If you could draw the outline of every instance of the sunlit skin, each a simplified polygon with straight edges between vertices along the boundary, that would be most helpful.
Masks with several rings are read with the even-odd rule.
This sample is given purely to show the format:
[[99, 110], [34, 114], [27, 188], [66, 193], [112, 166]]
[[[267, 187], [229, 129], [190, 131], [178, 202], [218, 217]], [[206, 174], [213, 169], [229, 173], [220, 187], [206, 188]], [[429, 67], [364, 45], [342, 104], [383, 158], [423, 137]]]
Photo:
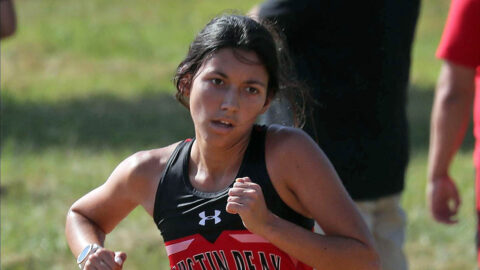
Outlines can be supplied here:
[[264, 112], [268, 106], [267, 97], [268, 74], [255, 53], [239, 50], [234, 51], [230, 49], [222, 49], [202, 65], [186, 93], [190, 98], [190, 109], [192, 118], [196, 128], [196, 139], [205, 140], [212, 144], [218, 144], [217, 140], [228, 140], [233, 143], [250, 130], [258, 115]]
[[[268, 108], [269, 102], [267, 96], [268, 74], [254, 52], [226, 48], [218, 51], [205, 60], [196, 74], [186, 75], [180, 86], [188, 99], [196, 137], [191, 151], [189, 163], [189, 180], [197, 190], [208, 192], [220, 191], [233, 184], [230, 190], [226, 209], [230, 214], [239, 214], [246, 228], [262, 237], [297, 259], [317, 269], [378, 269], [379, 263], [372, 239], [365, 224], [342, 185], [333, 167], [316, 143], [301, 130], [273, 125], [268, 128], [265, 143], [265, 161], [270, 179], [278, 195], [288, 206], [305, 216], [315, 219], [327, 235], [319, 235], [275, 215], [267, 208], [261, 187], [247, 176], [235, 179], [250, 139], [250, 133], [257, 117]], [[76, 257], [87, 243], [96, 243], [102, 246], [106, 236], [134, 209], [140, 205], [153, 217], [156, 191], [169, 158], [178, 143], [165, 147], [136, 153], [119, 164], [104, 184], [84, 196], [73, 204], [67, 217], [66, 228], [67, 240], [73, 253]], [[115, 252], [101, 247], [96, 253], [88, 258], [85, 269], [122, 269], [121, 265], [114, 263]], [[116, 252], [124, 261], [127, 254]]]

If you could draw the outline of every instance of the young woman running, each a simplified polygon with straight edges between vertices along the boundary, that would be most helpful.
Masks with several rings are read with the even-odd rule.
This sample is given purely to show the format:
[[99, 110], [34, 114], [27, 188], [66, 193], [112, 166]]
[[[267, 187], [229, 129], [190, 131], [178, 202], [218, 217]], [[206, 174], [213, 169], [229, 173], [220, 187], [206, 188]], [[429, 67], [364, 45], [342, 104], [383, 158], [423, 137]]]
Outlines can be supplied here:
[[[340, 182], [334, 169], [315, 142], [299, 129], [276, 126], [259, 126], [255, 124], [257, 117], [265, 112], [276, 93], [285, 88], [279, 62], [278, 50], [273, 36], [265, 26], [247, 17], [234, 15], [224, 15], [213, 19], [195, 38], [184, 61], [179, 65], [175, 78], [177, 97], [190, 111], [195, 129], [195, 137], [161, 148], [135, 153], [119, 164], [105, 183], [84, 196], [73, 204], [67, 216], [66, 233], [69, 245], [82, 269], [121, 269], [127, 254], [103, 248], [105, 238], [136, 206], [141, 205], [153, 219], [161, 232], [172, 269], [379, 269], [378, 259], [366, 226]], [[314, 219], [322, 228], [326, 235], [317, 234], [312, 231]]]

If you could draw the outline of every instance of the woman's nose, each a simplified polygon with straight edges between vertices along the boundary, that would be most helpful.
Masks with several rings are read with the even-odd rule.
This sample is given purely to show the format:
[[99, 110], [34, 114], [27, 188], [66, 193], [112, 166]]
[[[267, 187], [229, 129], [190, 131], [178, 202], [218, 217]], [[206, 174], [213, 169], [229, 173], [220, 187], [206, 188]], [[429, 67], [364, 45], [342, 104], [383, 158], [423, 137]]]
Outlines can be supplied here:
[[234, 86], [229, 87], [225, 92], [224, 97], [221, 106], [221, 108], [225, 110], [237, 110], [239, 106], [239, 92], [235, 86]]

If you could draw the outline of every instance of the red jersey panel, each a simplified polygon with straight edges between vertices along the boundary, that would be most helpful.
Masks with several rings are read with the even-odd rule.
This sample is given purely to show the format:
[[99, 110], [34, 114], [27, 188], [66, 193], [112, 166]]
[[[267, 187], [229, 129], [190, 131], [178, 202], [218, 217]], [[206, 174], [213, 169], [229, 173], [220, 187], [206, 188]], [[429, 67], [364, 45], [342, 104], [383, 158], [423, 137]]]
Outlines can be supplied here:
[[312, 269], [279, 249], [260, 236], [253, 234], [248, 231], [241, 230], [239, 231], [223, 231], [214, 243], [209, 242], [202, 236], [198, 234], [171, 241], [165, 243], [170, 262], [171, 269], [180, 270], [186, 269], [213, 270], [224, 270], [228, 269], [232, 270], [249, 269], [270, 270], [287, 269]]

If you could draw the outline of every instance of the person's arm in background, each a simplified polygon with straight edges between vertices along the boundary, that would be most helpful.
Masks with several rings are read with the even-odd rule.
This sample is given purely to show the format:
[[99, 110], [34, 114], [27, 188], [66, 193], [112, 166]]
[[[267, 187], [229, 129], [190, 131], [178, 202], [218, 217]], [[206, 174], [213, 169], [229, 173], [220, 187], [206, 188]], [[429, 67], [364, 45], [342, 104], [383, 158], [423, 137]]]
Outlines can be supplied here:
[[460, 197], [453, 179], [449, 175], [448, 170], [454, 156], [461, 145], [468, 127], [472, 112], [475, 84], [474, 86], [475, 69], [455, 64], [446, 60], [442, 67], [437, 84], [432, 112], [428, 172], [427, 198], [432, 215], [436, 221], [447, 224], [453, 224], [458, 221], [454, 218], [460, 205]]
[[1, 39], [10, 36], [14, 34], [16, 30], [16, 16], [14, 6], [12, 0], [0, 0], [0, 29]]

